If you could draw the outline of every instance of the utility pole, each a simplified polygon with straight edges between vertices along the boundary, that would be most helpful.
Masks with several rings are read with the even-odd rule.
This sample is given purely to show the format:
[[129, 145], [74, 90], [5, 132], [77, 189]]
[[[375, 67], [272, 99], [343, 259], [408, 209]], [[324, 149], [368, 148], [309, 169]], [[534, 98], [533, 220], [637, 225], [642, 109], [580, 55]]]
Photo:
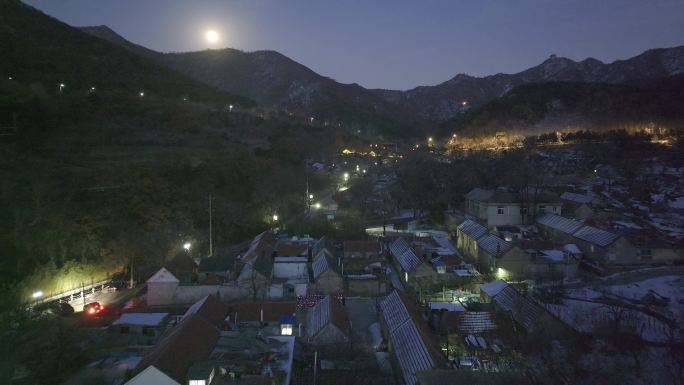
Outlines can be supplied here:
[[213, 253], [213, 246], [212, 215], [212, 202], [213, 198], [211, 192], [209, 195], [209, 253], [208, 257], [212, 257]]

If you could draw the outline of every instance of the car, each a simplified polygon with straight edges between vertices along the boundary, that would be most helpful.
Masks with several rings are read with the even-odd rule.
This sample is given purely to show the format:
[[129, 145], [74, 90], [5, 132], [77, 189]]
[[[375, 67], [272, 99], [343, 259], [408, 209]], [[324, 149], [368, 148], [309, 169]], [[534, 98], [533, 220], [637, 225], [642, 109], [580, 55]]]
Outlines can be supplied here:
[[98, 302], [93, 302], [85, 305], [84, 306], [83, 311], [85, 315], [93, 315], [101, 313], [104, 309], [104, 307]]
[[73, 307], [67, 303], [55, 301], [56, 302], [43, 303], [35, 306], [33, 310], [36, 315], [43, 316], [49, 315], [66, 316], [70, 314], [75, 313]]

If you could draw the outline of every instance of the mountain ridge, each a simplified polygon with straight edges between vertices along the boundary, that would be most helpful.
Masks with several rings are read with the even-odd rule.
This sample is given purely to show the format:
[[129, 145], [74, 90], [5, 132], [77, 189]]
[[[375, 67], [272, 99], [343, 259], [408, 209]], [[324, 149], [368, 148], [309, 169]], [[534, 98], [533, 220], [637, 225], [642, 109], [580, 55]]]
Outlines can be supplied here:
[[382, 89], [367, 89], [355, 83], [344, 84], [322, 75], [276, 51], [264, 50], [249, 52], [228, 48], [216, 50], [170, 53], [159, 53], [131, 43], [107, 27], [82, 27], [84, 31], [124, 46], [145, 55], [156, 55], [157, 59], [168, 67], [225, 91], [246, 95], [269, 107], [335, 120], [342, 120], [342, 115], [359, 109], [359, 116], [379, 115], [389, 120], [398, 120], [413, 125], [433, 128], [503, 95], [519, 85], [547, 82], [573, 82], [623, 84], [640, 84], [684, 73], [684, 46], [650, 49], [634, 57], [606, 63], [591, 57], [578, 61], [553, 55], [538, 65], [516, 73], [501, 73], [480, 77], [460, 73], [441, 83], [430, 86], [419, 86], [405, 91]]

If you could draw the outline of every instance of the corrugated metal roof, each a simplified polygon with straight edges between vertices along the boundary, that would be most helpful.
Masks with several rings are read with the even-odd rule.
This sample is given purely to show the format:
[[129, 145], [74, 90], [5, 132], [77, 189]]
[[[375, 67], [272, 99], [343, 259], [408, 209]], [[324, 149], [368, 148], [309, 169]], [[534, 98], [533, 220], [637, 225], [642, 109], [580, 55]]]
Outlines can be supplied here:
[[398, 262], [402, 268], [405, 272], [411, 272], [417, 268], [421, 263], [420, 259], [410, 247], [406, 251], [396, 258]]
[[618, 239], [619, 235], [600, 229], [590, 226], [584, 226], [575, 232], [573, 235], [577, 238], [602, 247], [608, 246]]
[[593, 197], [587, 195], [569, 192], [564, 192], [560, 197], [561, 200], [572, 201], [572, 202], [583, 203], [589, 203], [593, 201]]
[[469, 237], [476, 240], [487, 234], [488, 231], [486, 227], [481, 225], [480, 224], [469, 219], [467, 219], [457, 227], [465, 234]]
[[497, 257], [502, 255], [506, 253], [512, 249], [514, 245], [492, 234], [490, 234], [478, 240], [478, 247], [493, 256]]
[[307, 332], [308, 336], [312, 337], [318, 333], [322, 328], [330, 322], [330, 296], [326, 296], [321, 300], [316, 305], [309, 309], [307, 316]]
[[537, 221], [539, 224], [550, 227], [556, 230], [561, 231], [568, 234], [572, 234], [583, 226], [583, 222], [573, 219], [567, 218], [554, 214], [546, 214], [538, 218]]
[[429, 351], [417, 327], [413, 321], [406, 307], [398, 293], [394, 291], [380, 302], [380, 307], [389, 331], [389, 336], [391, 343], [405, 382], [408, 385], [413, 385], [417, 383], [416, 373], [420, 371], [432, 369], [435, 364]]

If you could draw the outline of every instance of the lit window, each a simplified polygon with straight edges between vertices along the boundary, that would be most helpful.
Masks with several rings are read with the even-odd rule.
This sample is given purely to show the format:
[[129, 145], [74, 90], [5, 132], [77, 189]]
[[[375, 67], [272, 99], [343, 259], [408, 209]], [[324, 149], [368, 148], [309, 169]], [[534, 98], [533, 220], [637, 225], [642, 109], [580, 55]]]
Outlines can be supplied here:
[[502, 206], [498, 206], [497, 209], [497, 214], [499, 215], [503, 215], [504, 213], [504, 207]]
[[206, 385], [206, 380], [189, 380], [189, 385]]
[[286, 335], [290, 336], [293, 335], [293, 325], [291, 324], [282, 324], [281, 327], [281, 335]]

